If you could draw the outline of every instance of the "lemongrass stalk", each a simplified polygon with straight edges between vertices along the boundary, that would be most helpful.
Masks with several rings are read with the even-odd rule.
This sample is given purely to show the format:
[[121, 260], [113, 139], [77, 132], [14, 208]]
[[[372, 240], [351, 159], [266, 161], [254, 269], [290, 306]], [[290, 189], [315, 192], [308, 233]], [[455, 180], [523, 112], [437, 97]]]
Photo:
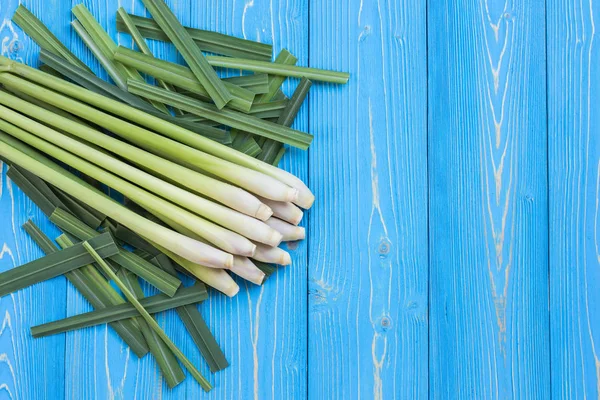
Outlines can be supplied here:
[[[0, 149], [0, 156], [28, 170], [56, 187], [77, 198], [85, 198], [87, 203], [99, 211], [107, 215], [137, 233], [151, 238], [176, 254], [194, 263], [205, 263], [206, 259], [202, 254], [208, 246], [203, 243], [180, 234], [139, 216], [118, 203], [73, 180], [65, 173], [60, 173], [31, 157], [8, 145], [2, 145]], [[233, 256], [223, 252], [224, 264], [229, 269], [233, 263]]]
[[[143, 128], [97, 110], [84, 104], [41, 87], [10, 74], [0, 74], [0, 81], [8, 86], [18, 86], [20, 90], [43, 101], [47, 102], [95, 123], [140, 146], [150, 150], [164, 157], [209, 173], [259, 195], [279, 201], [294, 201], [298, 195], [297, 190], [269, 176], [227, 161], [187, 146]], [[58, 126], [61, 129], [80, 137], [82, 132], [77, 132]], [[72, 121], [63, 121], [71, 126]]]
[[255, 265], [246, 257], [234, 256], [233, 266], [231, 267], [231, 271], [242, 278], [251, 282], [257, 285], [261, 285], [265, 278], [265, 273], [262, 271]]
[[[67, 164], [115, 189], [145, 208], [152, 210], [159, 210], [211, 243], [223, 250], [233, 254], [248, 256], [253, 254], [255, 245], [246, 238], [203, 219], [190, 212], [185, 210], [122, 179], [92, 164], [85, 160], [27, 132], [16, 126], [26, 129], [48, 139], [61, 134], [0, 105], [0, 129], [45, 153]], [[218, 267], [222, 254], [213, 256], [210, 266], [214, 265]], [[84, 148], [85, 144], [79, 143], [79, 146], [74, 146], [75, 154], [79, 154], [79, 149]], [[207, 258], [212, 252], [209, 246], [206, 253]]]
[[220, 202], [242, 213], [264, 220], [272, 214], [271, 210], [251, 194], [241, 189], [194, 171], [114, 138], [88, 127], [81, 125], [22, 100], [5, 92], [0, 92], [0, 103], [36, 119], [103, 148], [163, 176], [176, 177], [178, 182], [188, 188]]
[[[261, 221], [203, 198], [136, 168], [86, 144], [71, 138], [4, 107], [0, 106], [3, 112], [0, 117], [28, 131], [29, 133], [15, 127], [11, 131], [10, 126], [0, 125], [6, 132], [18, 138], [91, 176], [103, 172], [91, 171], [89, 166], [85, 172], [80, 167], [80, 162], [70, 154], [64, 155], [52, 147], [57, 146], [77, 155], [84, 160], [91, 162], [148, 190], [206, 218], [249, 239], [272, 246], [278, 246], [282, 239], [282, 235]], [[248, 240], [228, 234], [223, 237], [227, 244], [227, 249], [214, 242], [208, 237], [198, 231], [197, 233], [226, 251], [241, 255], [250, 255], [254, 248]], [[112, 179], [103, 182], [129, 197], [134, 198], [112, 184]], [[30, 132], [50, 143], [32, 141]], [[223, 229], [219, 227], [217, 235], [222, 236]], [[194, 216], [187, 223], [198, 219]]]
[[[114, 100], [85, 89], [56, 77], [0, 55], [0, 70], [9, 71], [62, 93], [85, 102], [103, 110], [122, 117], [192, 147], [229, 161], [261, 172], [277, 179], [298, 190], [298, 198], [294, 203], [303, 208], [307, 209], [311, 207], [314, 201], [314, 196], [308, 187], [298, 178], [290, 173], [225, 146], [221, 145], [185, 129]], [[0, 73], [0, 79], [5, 75], [10, 75]]]
[[119, 288], [128, 300], [136, 309], [151, 328], [164, 342], [173, 353], [182, 363], [203, 388], [207, 392], [211, 390], [212, 386], [196, 368], [189, 359], [185, 356], [160, 327], [156, 321], [145, 309], [139, 302], [136, 297], [114, 272], [110, 268], [106, 263], [87, 242], [83, 242], [83, 246], [93, 257], [101, 268]]
[[294, 225], [280, 219], [271, 217], [265, 223], [282, 234], [283, 238], [283, 241], [292, 241], [303, 240], [305, 237], [305, 228]]
[[258, 243], [253, 257], [253, 259], [267, 263], [271, 263], [279, 265], [291, 265], [291, 257], [289, 253], [282, 249], [278, 247], [269, 247]]
[[273, 216], [290, 223], [297, 226], [303, 217], [303, 211], [292, 203], [290, 202], [278, 202], [263, 198], [259, 198], [263, 203], [267, 205], [271, 208], [273, 212]]
[[190, 273], [201, 281], [219, 291], [230, 297], [235, 296], [239, 291], [239, 287], [237, 284], [226, 271], [222, 269], [210, 268], [206, 267], [190, 261], [172, 252], [147, 238], [144, 238], [147, 240], [159, 250]]

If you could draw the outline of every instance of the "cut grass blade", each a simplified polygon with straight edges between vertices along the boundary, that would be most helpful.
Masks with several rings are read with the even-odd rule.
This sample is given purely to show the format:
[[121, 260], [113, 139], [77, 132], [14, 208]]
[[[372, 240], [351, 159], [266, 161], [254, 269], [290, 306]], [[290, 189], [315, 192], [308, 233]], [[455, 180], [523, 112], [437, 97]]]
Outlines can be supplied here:
[[138, 250], [142, 250], [153, 257], [155, 257], [162, 253], [160, 251], [150, 244], [150, 243], [134, 232], [123, 226], [119, 224], [116, 229], [115, 234], [114, 232], [116, 238], [130, 245]]
[[[54, 55], [42, 50], [40, 53], [40, 61], [48, 65], [79, 85], [93, 92], [111, 99], [128, 104], [153, 116], [175, 124], [213, 140], [226, 144], [231, 142], [231, 138], [229, 132], [221, 129], [191, 123], [158, 111], [144, 100], [101, 79], [89, 72], [68, 64]], [[63, 112], [60, 108], [56, 108]]]
[[[100, 309], [112, 304], [106, 297], [102, 295], [102, 290], [96, 283], [89, 272], [90, 267], [97, 274], [96, 269], [88, 265], [65, 274], [65, 276], [95, 309]], [[110, 325], [139, 358], [143, 357], [149, 350], [144, 338], [131, 321], [118, 321]], [[47, 255], [59, 251], [55, 244], [29, 219], [23, 226], [24, 229]]]
[[[311, 81], [303, 77], [302, 79], [296, 88], [292, 97], [287, 104], [285, 108], [278, 118], [276, 123], [282, 125], [291, 127], [291, 126], [307, 96], [312, 83]], [[273, 164], [273, 163], [283, 147], [282, 143], [274, 141], [267, 141], [262, 147], [262, 151], [257, 158], [262, 161]]]
[[241, 152], [249, 155], [253, 157], [257, 155], [261, 152], [261, 148], [251, 134], [235, 130], [235, 133], [231, 132], [234, 138], [232, 142], [232, 147]]
[[[122, 267], [138, 275], [161, 291], [169, 296], [173, 296], [181, 285], [181, 281], [175, 277], [171, 276], [147, 261], [136, 255], [123, 249], [119, 249], [117, 253], [109, 258]], [[73, 216], [60, 209], [56, 209], [54, 213], [50, 216], [50, 220], [62, 230], [71, 234], [80, 240], [89, 240], [100, 234]]]
[[[202, 355], [209, 365], [211, 372], [216, 372], [226, 368], [229, 364], [215, 339], [198, 310], [197, 305], [186, 305], [177, 308], [176, 310], [197, 347], [198, 347]], [[168, 257], [163, 254], [159, 254], [150, 261], [172, 275], [176, 276], [176, 271]]]
[[229, 91], [217, 75], [193, 40], [163, 0], [142, 0], [143, 3], [163, 31], [173, 43], [184, 59], [198, 80], [206, 90], [218, 109], [222, 109], [233, 97]]
[[[75, 123], [65, 118], [52, 114], [41, 108], [30, 104], [6, 93], [0, 92], [0, 103], [5, 104], [34, 118], [56, 127], [115, 153], [163, 176], [177, 176], [177, 182], [191, 189], [214, 199], [238, 211], [264, 220], [266, 215], [271, 215], [270, 209], [266, 207], [251, 194], [241, 189], [207, 176], [118, 140], [100, 132]], [[247, 179], [246, 184], [258, 185], [260, 190], [267, 190], [274, 189], [280, 191], [290, 189], [278, 183], [271, 187], [264, 187], [260, 186], [273, 179], [260, 174], [256, 174], [252, 171], [202, 153], [152, 133], [100, 112], [105, 121], [110, 121], [112, 130], [125, 134], [138, 133], [135, 137], [142, 143], [152, 136], [158, 140], [161, 148], [171, 150], [170, 154], [178, 154], [179, 162], [186, 157], [191, 161], [187, 154], [197, 158], [200, 163], [205, 162], [204, 166], [210, 168], [210, 172], [214, 172], [225, 177], [232, 176], [237, 179]], [[80, 109], [93, 109], [83, 104], [79, 104]], [[3, 129], [10, 130], [10, 125]], [[49, 92], [41, 87], [41, 91]]]
[[[128, 79], [132, 79], [140, 81], [145, 81], [139, 72], [132, 68], [125, 66], [114, 60], [114, 55], [117, 45], [82, 3], [72, 8], [72, 12], [76, 17], [78, 21], [73, 21], [72, 25], [85, 43], [89, 46], [96, 57], [100, 56], [97, 52], [101, 53], [101, 62], [103, 66], [110, 64], [110, 69], [109, 74], [118, 86], [124, 89], [121, 85]], [[149, 101], [154, 107], [165, 114], [169, 114], [168, 109], [161, 103]], [[81, 36], [85, 36], [83, 30], [87, 33], [86, 40]]]
[[[32, 285], [58, 276], [91, 263], [93, 260], [81, 245], [77, 245], [72, 248], [66, 249], [49, 255], [42, 258], [4, 272], [0, 274], [0, 297], [4, 296], [18, 290]], [[112, 238], [109, 234], [103, 234], [98, 237], [91, 240], [89, 245], [96, 249], [102, 258], [108, 257], [117, 253], [118, 249]]]
[[[258, 95], [263, 94], [268, 92], [269, 88], [269, 76], [266, 74], [252, 74], [250, 75], [245, 75], [234, 77], [224, 78], [223, 81], [249, 90], [253, 92]], [[256, 102], [256, 96], [255, 99]]]
[[24, 32], [43, 49], [63, 58], [70, 63], [86, 70], [90, 71], [89, 67], [75, 56], [60, 40], [58, 40], [44, 24], [21, 3], [13, 16], [12, 21], [19, 25]]
[[152, 328], [171, 350], [202, 387], [206, 391], [210, 391], [212, 388], [211, 384], [207, 381], [186, 356], [178, 348], [165, 333], [154, 319], [145, 309], [112, 270], [106, 264], [102, 258], [88, 242], [84, 242], [83, 246], [92, 256], [101, 267], [111, 278], [121, 290], [125, 296], [129, 301], [146, 321], [151, 328]]
[[[277, 94], [279, 93], [283, 94], [280, 89], [286, 77], [277, 75], [268, 75], [268, 90], [266, 93], [256, 97], [255, 102], [258, 103], [264, 103], [272, 101]], [[274, 63], [282, 65], [295, 65], [298, 59], [291, 53], [286, 49], [282, 49], [274, 61]]]
[[78, 218], [84, 223], [93, 229], [98, 229], [104, 220], [98, 218], [75, 200], [59, 189], [54, 189], [54, 192], [61, 200], [66, 205], [65, 209], [69, 211]]
[[274, 273], [276, 272], [277, 268], [277, 267], [271, 264], [269, 264], [253, 260], [253, 262], [265, 275], [263, 283]]
[[[169, 388], [175, 387], [185, 379], [185, 375], [178, 363], [176, 358], [164, 341], [157, 335], [155, 331], [150, 328], [144, 319], [136, 316], [136, 320], [145, 339], [148, 344], [151, 353], [154, 357], [165, 380]], [[129, 291], [139, 300], [144, 298], [144, 294], [138, 280], [136, 275], [124, 269], [120, 269], [117, 274]]]
[[218, 67], [243, 70], [287, 77], [306, 78], [315, 81], [329, 82], [331, 83], [344, 84], [348, 82], [349, 77], [349, 73], [306, 67], [302, 67], [290, 65], [282, 65], [270, 62], [218, 56], [207, 56], [206, 58], [209, 64], [214, 67]]
[[[43, 337], [102, 324], [115, 322], [125, 320], [132, 318], [139, 317], [140, 313], [129, 303], [123, 301], [122, 303], [55, 321], [35, 326], [31, 328], [31, 333], [33, 337]], [[146, 308], [149, 313], [153, 314], [189, 304], [195, 304], [203, 301], [209, 296], [203, 284], [199, 283], [194, 286], [180, 289], [176, 295], [172, 297], [160, 294], [140, 299], [140, 303]]]
[[[213, 99], [206, 88], [197, 78], [193, 71], [189, 68], [173, 63], [149, 56], [121, 46], [119, 46], [114, 55], [115, 59], [123, 64], [176, 86], [200, 95], [202, 99], [209, 101]], [[255, 97], [255, 93], [249, 90], [223, 80], [222, 83], [230, 93], [231, 97], [228, 107], [246, 112], [250, 110]]]
[[312, 135], [256, 118], [250, 115], [227, 109], [218, 110], [214, 105], [197, 100], [180, 94], [174, 94], [163, 89], [152, 86], [142, 82], [128, 80], [128, 88], [129, 92], [135, 94], [154, 99], [176, 107], [186, 111], [237, 129], [278, 141], [296, 147], [306, 150], [312, 141], [313, 137]]
[[0, 56], [0, 68], [12, 73], [0, 73], [0, 81], [6, 85], [19, 82], [19, 89], [35, 97], [36, 91], [40, 91], [39, 86], [34, 85], [35, 89], [31, 90], [24, 88], [22, 79], [15, 79], [15, 74], [64, 94], [92, 105], [97, 108], [121, 117], [192, 147], [233, 163], [258, 171], [275, 178], [298, 190], [299, 194], [298, 200], [293, 202], [305, 209], [310, 208], [314, 201], [314, 196], [308, 187], [298, 178], [290, 173], [222, 145], [168, 122], [114, 100], [95, 93], [13, 60]]
[[[117, 11], [117, 14], [121, 19], [126, 27], [127, 31], [132, 37], [133, 40], [142, 53], [154, 57], [152, 52], [145, 41], [145, 40], [129, 16], [121, 6]], [[176, 91], [174, 87], [168, 83], [158, 79], [156, 83], [160, 86], [167, 90], [172, 91]], [[181, 115], [182, 113], [179, 109], [174, 109], [175, 115]]]
[[[272, 45], [261, 43], [214, 32], [185, 27], [184, 28], [199, 48], [203, 51], [228, 56], [270, 61], [272, 56]], [[169, 38], [154, 20], [130, 14], [131, 19], [144, 37], [164, 41], [169, 41]], [[117, 15], [117, 30], [121, 32], [126, 32], [126, 27], [119, 15]]]
[[45, 196], [15, 168], [12, 166], [7, 170], [7, 175], [11, 180], [14, 183], [38, 206], [45, 215], [49, 217], [53, 213], [56, 208], [56, 206]]

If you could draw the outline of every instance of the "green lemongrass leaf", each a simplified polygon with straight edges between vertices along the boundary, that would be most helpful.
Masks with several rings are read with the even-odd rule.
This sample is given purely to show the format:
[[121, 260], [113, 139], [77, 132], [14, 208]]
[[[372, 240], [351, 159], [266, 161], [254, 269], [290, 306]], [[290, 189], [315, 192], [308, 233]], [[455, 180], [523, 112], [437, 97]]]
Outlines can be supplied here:
[[232, 143], [232, 147], [241, 152], [249, 155], [253, 157], [257, 155], [261, 152], [261, 148], [251, 134], [245, 132], [241, 132], [237, 131], [235, 135], [234, 139]]
[[207, 56], [206, 58], [211, 66], [224, 68], [237, 69], [287, 77], [305, 78], [317, 81], [344, 84], [348, 82], [349, 77], [349, 73], [307, 67], [303, 67], [288, 65], [282, 65], [269, 62], [236, 58], [217, 56]]
[[[153, 56], [152, 52], [145, 41], [145, 40], [137, 28], [132, 20], [126, 12], [121, 6], [117, 11], [117, 14], [126, 27], [128, 33], [132, 36], [133, 40], [140, 50], [143, 53], [149, 56]], [[157, 84], [167, 90], [174, 91], [176, 90], [172, 85], [168, 83], [158, 79]], [[182, 113], [179, 109], [174, 109], [176, 115], [181, 115]]]
[[[4, 272], [0, 274], [0, 297], [4, 296], [18, 290], [63, 274], [93, 262], [93, 259], [85, 251], [80, 244], [72, 248], [63, 250]], [[111, 236], [107, 234], [104, 234], [90, 241], [90, 245], [94, 247], [103, 258], [111, 256], [117, 253], [118, 249]]]
[[[132, 68], [125, 66], [114, 60], [114, 55], [117, 45], [82, 3], [72, 8], [72, 12], [76, 17], [78, 21], [73, 21], [72, 25], [82, 39], [94, 54], [97, 58], [101, 55], [101, 62], [103, 66], [108, 65], [110, 70], [106, 70], [117, 85], [123, 89], [122, 84], [127, 79], [132, 79], [140, 81], [144, 81], [144, 79], [138, 71]], [[154, 107], [165, 114], [169, 114], [168, 109], [162, 104], [151, 101], [150, 102]], [[87, 37], [83, 31], [87, 32]]]
[[[0, 56], [0, 66], [11, 73], [0, 73], [0, 82], [6, 85], [20, 86], [19, 90], [35, 97], [40, 97], [38, 92], [42, 92], [46, 101], [58, 106], [57, 101], [50, 101], [40, 89], [37, 85], [29, 86], [29, 83], [21, 78], [35, 82], [68, 96], [85, 102], [94, 106], [95, 110], [78, 113], [74, 111], [69, 111], [81, 117], [85, 114], [87, 121], [99, 116], [96, 112], [100, 109], [133, 122], [199, 150], [228, 161], [263, 173], [277, 179], [298, 190], [298, 198], [294, 203], [304, 208], [310, 208], [314, 202], [314, 196], [304, 182], [292, 174], [269, 164], [257, 160], [231, 148], [215, 142], [173, 124], [111, 99], [85, 89], [8, 58]], [[57, 98], [50, 94], [55, 100], [59, 101], [63, 109], [67, 106], [62, 98]], [[73, 110], [79, 110], [82, 105], [78, 104]], [[105, 119], [104, 113], [100, 118]]]
[[[33, 337], [43, 337], [102, 324], [125, 320], [137, 317], [141, 314], [135, 309], [131, 303], [123, 302], [122, 303], [104, 308], [100, 310], [96, 310], [35, 326], [31, 328], [31, 333]], [[200, 283], [196, 286], [181, 288], [175, 296], [169, 297], [163, 294], [160, 294], [140, 299], [140, 303], [146, 308], [149, 313], [153, 314], [189, 304], [195, 304], [203, 301], [209, 296], [203, 284]]]
[[102, 268], [111, 278], [121, 290], [125, 296], [129, 301], [146, 321], [151, 328], [155, 331], [197, 381], [202, 386], [205, 391], [212, 389], [211, 385], [202, 375], [191, 362], [179, 349], [163, 331], [155, 320], [128, 289], [112, 270], [108, 267], [102, 258], [88, 242], [84, 242], [83, 246], [93, 257]]
[[[268, 61], [272, 58], [272, 45], [257, 42], [239, 38], [215, 32], [186, 27], [184, 28], [202, 51], [229, 56]], [[130, 14], [131, 19], [144, 37], [164, 41], [169, 41], [169, 38], [154, 20]], [[117, 15], [117, 30], [121, 32], [126, 32], [126, 27], [119, 15]]]
[[275, 265], [262, 262], [254, 260], [253, 262], [265, 275], [265, 280], [273, 274], [277, 269]]
[[39, 227], [30, 219], [21, 226], [28, 234], [32, 239], [42, 250], [46, 255], [59, 251], [58, 247], [54, 243], [49, 237], [45, 235]]
[[[268, 120], [274, 119], [278, 119], [281, 114], [282, 114], [288, 103], [287, 99], [283, 100], [260, 104], [261, 103], [253, 103], [250, 109], [245, 113], [256, 118]], [[187, 117], [188, 120], [192, 120], [198, 123], [210, 123], [216, 125], [220, 125], [220, 122], [211, 121], [203, 117], [191, 114], [196, 118]], [[196, 98], [194, 99], [202, 100], [201, 98], [192, 95], [191, 97]]]
[[64, 202], [60, 199], [46, 183], [38, 177], [33, 174], [25, 169], [15, 165], [13, 168], [17, 170], [43, 194], [47, 199], [51, 201], [54, 206], [65, 210], [69, 210], [68, 209]]
[[104, 219], [99, 219], [96, 215], [90, 212], [84, 207], [75, 200], [63, 192], [58, 189], [55, 189], [55, 193], [61, 200], [66, 205], [65, 209], [69, 211], [78, 218], [84, 223], [94, 229], [99, 228]]
[[[226, 368], [229, 364], [215, 339], [195, 305], [187, 305], [176, 308], [176, 311], [182, 320], [194, 342], [209, 365], [211, 372], [216, 372]], [[172, 275], [176, 276], [176, 271], [169, 258], [163, 254], [159, 254], [150, 261]]]
[[45, 215], [49, 217], [54, 211], [56, 207], [53, 203], [28, 180], [12, 165], [7, 171], [7, 175], [11, 180], [14, 183], [38, 206]]
[[[191, 262], [202, 262], [203, 257], [199, 257], [198, 253], [205, 249], [206, 245], [170, 230], [139, 216], [104, 194], [74, 176], [31, 148], [27, 153], [7, 144], [0, 147], [0, 156], [5, 158], [11, 162], [24, 167], [44, 180], [71, 195], [83, 198], [93, 207], [138, 233], [144, 233], [144, 237], [160, 243]], [[0, 132], [0, 140], [5, 143], [9, 142], [7, 135]]]
[[[22, 101], [5, 93], [0, 92], [0, 103], [8, 104], [14, 109], [64, 130], [92, 143], [96, 144], [163, 176], [177, 176], [178, 183], [214, 199], [240, 212], [265, 220], [270, 214], [269, 210], [255, 197], [245, 191], [199, 173], [128, 144], [97, 131], [83, 126]], [[145, 137], [154, 137], [162, 142], [160, 147], [178, 149], [179, 159], [191, 151], [195, 155], [196, 151], [190, 148], [182, 147], [177, 143], [142, 129]], [[110, 129], [115, 131], [135, 133], [140, 128], [104, 114], [102, 119], [106, 122], [114, 121]], [[212, 163], [216, 169], [221, 164], [224, 173], [237, 173], [240, 177], [246, 175], [235, 171], [240, 168], [236, 165], [223, 164], [213, 156], [204, 159], [208, 167]], [[21, 134], [23, 130], [11, 124], [5, 123], [0, 119], [4, 130], [12, 130], [15, 135]], [[8, 115], [17, 116], [6, 109]], [[81, 103], [79, 108], [89, 108]], [[113, 166], [122, 165], [115, 162]], [[128, 130], [122, 130], [126, 126]], [[143, 139], [142, 135], [137, 138]]]
[[[302, 78], [302, 79], [295, 90], [292, 97], [279, 117], [276, 123], [285, 126], [291, 126], [298, 113], [301, 106], [304, 102], [311, 86], [312, 82], [306, 78]], [[262, 147], [262, 151], [257, 158], [262, 161], [276, 165], [278, 165], [273, 163], [283, 147], [283, 143], [272, 141], [267, 141]]]
[[231, 127], [257, 135], [276, 140], [305, 150], [309, 146], [313, 139], [312, 135], [285, 127], [238, 112], [232, 110], [224, 109], [219, 110], [214, 105], [190, 98], [180, 94], [174, 94], [163, 89], [159, 88], [140, 82], [128, 80], [128, 90], [132, 93], [140, 95], [154, 99], [176, 107], [188, 112], [201, 116]]
[[[115, 59], [125, 65], [129, 66], [147, 74], [176, 86], [200, 95], [205, 100], [211, 101], [210, 93], [206, 88], [198, 79], [191, 69], [180, 65], [149, 56], [121, 46], [119, 46], [114, 55]], [[229, 91], [231, 99], [227, 106], [231, 108], [247, 112], [250, 110], [255, 97], [254, 92], [223, 80], [222, 85]]]
[[[46, 73], [61, 79], [64, 79], [65, 77], [57, 71], [50, 67], [46, 65], [40, 65], [38, 69]], [[43, 50], [45, 49], [41, 49], [41, 51]]]
[[27, 9], [24, 5], [20, 4], [13, 16], [12, 21], [19, 25], [24, 32], [42, 48], [59, 56], [71, 63], [89, 71], [87, 65], [80, 60], [59, 40], [51, 32], [40, 20]]
[[[109, 258], [115, 263], [143, 278], [162, 292], [172, 297], [181, 285], [181, 281], [140, 257], [123, 249], [119, 249], [118, 253]], [[88, 240], [100, 234], [73, 216], [60, 209], [56, 209], [54, 213], [50, 216], [50, 220], [61, 229], [71, 234], [81, 240]]]
[[[256, 97], [255, 102], [259, 103], [263, 103], [270, 102], [278, 94], [283, 95], [280, 88], [287, 77], [276, 75], [268, 75], [268, 91], [264, 94]], [[295, 65], [298, 59], [291, 53], [286, 49], [282, 49], [274, 61], [274, 63], [282, 65], [289, 65], [287, 66]]]
[[274, 166], [278, 166], [282, 158], [286, 151], [285, 147], [281, 147], [281, 148], [277, 154], [275, 156], [271, 164]]
[[43, 50], [40, 53], [40, 61], [59, 71], [66, 77], [89, 90], [117, 101], [123, 102], [163, 120], [168, 121], [206, 137], [222, 143], [231, 143], [230, 133], [225, 130], [194, 124], [158, 111], [145, 101], [97, 77], [93, 74], [76, 67], [69, 65], [59, 58]]
[[157, 23], [173, 43], [184, 59], [198, 80], [206, 90], [218, 109], [222, 109], [233, 97], [227, 88], [217, 75], [193, 40], [163, 0], [141, 0]]
[[[124, 303], [123, 299], [109, 283], [105, 281], [96, 268], [91, 265], [87, 265], [79, 269], [70, 272], [65, 275], [70, 282], [77, 288], [96, 310], [103, 309], [110, 306]], [[141, 358], [148, 353], [149, 349], [148, 345], [135, 320], [132, 319], [128, 320], [122, 320], [109, 324], [129, 346], [136, 355]], [[67, 236], [63, 234], [56, 239], [58, 244], [64, 249], [75, 245]]]
[[245, 75], [234, 77], [224, 78], [223, 81], [253, 91], [256, 95], [267, 93], [269, 90], [269, 76], [266, 74], [252, 74], [250, 75]]
[[[151, 353], [154, 357], [162, 373], [169, 388], [175, 387], [185, 379], [185, 374], [179, 365], [175, 356], [161, 338], [157, 335], [155, 331], [150, 328], [145, 320], [140, 317], [136, 317], [136, 320], [140, 326], [142, 333], [148, 344]], [[117, 275], [132, 294], [139, 300], [145, 297], [136, 275], [124, 269], [118, 271]]]
[[116, 226], [115, 236], [116, 238], [132, 246], [138, 250], [142, 250], [153, 257], [160, 255], [160, 251], [153, 246], [139, 235], [120, 224]]

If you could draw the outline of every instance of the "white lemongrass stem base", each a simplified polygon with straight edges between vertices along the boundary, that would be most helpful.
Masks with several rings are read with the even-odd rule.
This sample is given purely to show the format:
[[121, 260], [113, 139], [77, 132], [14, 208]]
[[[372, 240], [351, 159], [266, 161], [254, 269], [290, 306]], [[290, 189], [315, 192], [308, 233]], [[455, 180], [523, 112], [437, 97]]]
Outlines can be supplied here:
[[273, 217], [264, 222], [268, 225], [283, 235], [283, 241], [294, 241], [301, 240], [305, 239], [305, 228], [294, 225], [284, 221]]
[[[75, 198], [85, 199], [87, 204], [142, 236], [146, 236], [157, 243], [161, 243], [164, 248], [181, 257], [194, 263], [203, 262], [201, 254], [207, 245], [185, 236], [146, 219], [129, 210], [120, 204], [87, 187], [80, 184], [68, 176], [66, 170], [64, 174], [21, 152], [5, 143], [0, 148], [0, 156], [22, 167]], [[232, 258], [227, 264], [233, 265], [233, 256], [227, 255]]]
[[260, 244], [257, 244], [254, 256], [252, 258], [262, 262], [275, 264], [284, 266], [291, 264], [291, 257], [289, 253], [282, 249], [278, 247], [271, 247]]
[[273, 216], [297, 226], [302, 219], [304, 214], [302, 210], [294, 204], [290, 202], [281, 202], [275, 201], [268, 199], [259, 197], [259, 200], [271, 208]]
[[265, 275], [263, 271], [262, 271], [247, 258], [243, 257], [235, 256], [233, 265], [231, 271], [242, 278], [251, 282], [257, 285], [261, 285], [265, 279]]

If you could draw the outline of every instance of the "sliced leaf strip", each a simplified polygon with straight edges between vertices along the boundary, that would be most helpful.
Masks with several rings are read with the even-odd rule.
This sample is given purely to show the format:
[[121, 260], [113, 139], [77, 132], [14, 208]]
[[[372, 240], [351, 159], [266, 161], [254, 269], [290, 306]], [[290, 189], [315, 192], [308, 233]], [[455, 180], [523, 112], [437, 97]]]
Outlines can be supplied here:
[[[185, 29], [190, 36], [199, 48], [204, 51], [228, 56], [269, 61], [272, 56], [272, 45], [252, 41], [214, 32], [186, 27]], [[138, 29], [144, 37], [164, 41], [169, 41], [168, 37], [154, 20], [129, 14]], [[121, 32], [126, 32], [126, 27], [119, 15], [117, 15], [117, 30]]]
[[10, 166], [7, 172], [7, 176], [38, 206], [45, 215], [49, 217], [53, 213], [56, 208], [56, 206], [46, 197], [13, 166]]
[[[4, 272], [0, 274], [0, 297], [11, 293], [18, 290], [63, 274], [93, 262], [94, 258], [89, 255], [81, 245], [76, 245], [71, 248], [56, 252], [42, 258]], [[117, 254], [118, 249], [110, 234], [103, 234], [98, 237], [91, 240], [90, 245], [104, 258]]]

